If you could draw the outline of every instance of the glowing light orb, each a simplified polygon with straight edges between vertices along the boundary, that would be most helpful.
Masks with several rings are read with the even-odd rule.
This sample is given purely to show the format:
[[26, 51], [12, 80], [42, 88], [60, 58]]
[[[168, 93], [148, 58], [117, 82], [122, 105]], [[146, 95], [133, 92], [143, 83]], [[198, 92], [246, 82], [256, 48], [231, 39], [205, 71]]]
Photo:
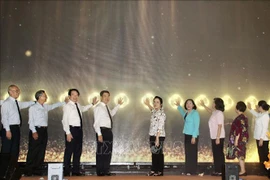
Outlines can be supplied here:
[[128, 96], [124, 93], [120, 93], [114, 97], [114, 102], [117, 106], [118, 102], [118, 99], [121, 98], [123, 99], [123, 104], [119, 107], [122, 108], [123, 108], [129, 104], [129, 100]]
[[145, 106], [144, 107], [148, 109], [148, 108], [144, 103], [144, 101], [148, 98], [150, 102], [150, 106], [151, 104], [153, 107], [153, 103], [154, 95], [150, 93], [145, 94], [141, 99], [141, 103]]
[[200, 95], [195, 99], [195, 103], [199, 109], [204, 110], [204, 107], [199, 104], [201, 104], [201, 100], [203, 100], [205, 105], [208, 106], [209, 106], [210, 102], [208, 98], [204, 95], [202, 95], [204, 94]]
[[[91, 103], [92, 103], [94, 97], [97, 97], [97, 100], [99, 100], [98, 102], [100, 102], [100, 97], [100, 93], [96, 92], [92, 93], [88, 96], [88, 102]], [[94, 106], [95, 106], [95, 105], [94, 104]]]
[[176, 100], [180, 99], [178, 100], [180, 100], [180, 105], [183, 105], [184, 103], [183, 98], [178, 94], [174, 94], [169, 98], [168, 102], [171, 107], [175, 109], [178, 107], [175, 105]]
[[68, 96], [68, 92], [67, 91], [63, 93], [62, 93], [59, 98], [60, 103], [61, 102], [64, 102], [66, 97]]
[[246, 104], [249, 103], [251, 104], [251, 108], [254, 109], [255, 109], [258, 103], [258, 101], [256, 97], [254, 96], [249, 96], [245, 101]]
[[33, 54], [32, 53], [30, 50], [26, 50], [28, 51], [25, 51], [25, 55], [28, 57], [29, 57]]
[[232, 98], [228, 95], [226, 95], [222, 97], [223, 101], [224, 101], [225, 109], [225, 110], [229, 110], [230, 109], [234, 106], [234, 102]]

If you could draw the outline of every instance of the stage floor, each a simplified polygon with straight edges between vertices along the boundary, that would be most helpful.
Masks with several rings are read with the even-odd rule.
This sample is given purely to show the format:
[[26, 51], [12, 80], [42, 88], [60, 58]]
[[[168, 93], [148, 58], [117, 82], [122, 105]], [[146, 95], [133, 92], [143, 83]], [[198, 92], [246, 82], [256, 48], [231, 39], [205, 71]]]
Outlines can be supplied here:
[[[161, 177], [157, 177], [137, 176], [131, 175], [133, 176], [127, 175], [120, 175], [122, 176], [103, 177], [92, 176], [76, 177], [66, 177], [63, 179], [70, 180], [113, 180], [158, 180], [156, 179], [161, 180], [221, 180], [221, 177], [216, 177], [207, 175], [203, 176], [171, 176], [169, 175]], [[239, 180], [241, 179], [244, 180], [268, 180], [268, 177], [258, 176], [251, 175], [251, 176], [240, 177]], [[38, 176], [35, 176], [31, 177], [22, 177], [21, 180], [39, 180], [40, 177]], [[44, 180], [47, 180], [47, 177], [44, 177]]]

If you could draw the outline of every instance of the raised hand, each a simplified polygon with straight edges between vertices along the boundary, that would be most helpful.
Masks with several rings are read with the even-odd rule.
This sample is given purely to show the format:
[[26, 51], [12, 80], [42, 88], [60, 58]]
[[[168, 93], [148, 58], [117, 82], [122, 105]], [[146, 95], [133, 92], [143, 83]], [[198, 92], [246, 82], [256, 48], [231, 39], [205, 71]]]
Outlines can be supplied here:
[[204, 101], [202, 100], [200, 100], [200, 105], [204, 107], [205, 105]]
[[97, 97], [94, 97], [92, 101], [93, 106], [94, 105], [97, 104], [99, 100], [98, 101]]
[[119, 98], [118, 100], [118, 104], [121, 105], [124, 103], [124, 102], [123, 98]]
[[251, 109], [251, 103], [249, 101], [247, 104], [248, 109], [252, 110]]
[[180, 102], [181, 104], [180, 99], [181, 98], [178, 98], [176, 99], [174, 104], [177, 106], [180, 106]]
[[149, 98], [147, 98], [144, 100], [144, 104], [148, 106], [150, 105], [150, 101]]
[[67, 103], [69, 102], [69, 97], [67, 95], [64, 100], [66, 104]]

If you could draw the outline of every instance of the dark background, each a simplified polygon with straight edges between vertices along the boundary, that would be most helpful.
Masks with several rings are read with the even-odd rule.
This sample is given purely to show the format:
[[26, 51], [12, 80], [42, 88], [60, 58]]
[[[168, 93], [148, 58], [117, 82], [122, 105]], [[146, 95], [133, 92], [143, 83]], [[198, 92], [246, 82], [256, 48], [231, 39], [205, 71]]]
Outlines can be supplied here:
[[[234, 111], [235, 103], [240, 100], [246, 101], [248, 97], [255, 96], [254, 102], [261, 99], [270, 100], [269, 88], [270, 46], [270, 2], [264, 1], [1, 1], [1, 80], [0, 87], [2, 100], [6, 97], [7, 87], [11, 84], [16, 84], [22, 89], [20, 100], [24, 101], [33, 100], [34, 94], [38, 89], [45, 89], [49, 97], [49, 104], [59, 101], [61, 95], [71, 88], [76, 87], [81, 91], [80, 104], [89, 104], [88, 98], [92, 93], [107, 89], [111, 92], [111, 109], [114, 105], [113, 98], [120, 93], [125, 93], [129, 99], [129, 104], [119, 110], [114, 119], [114, 149], [113, 162], [151, 161], [148, 146], [148, 132], [150, 115], [141, 103], [142, 97], [147, 93], [161, 96], [164, 100], [164, 109], [167, 116], [166, 124], [167, 144], [165, 151], [166, 161], [184, 161], [182, 128], [183, 124], [182, 119], [178, 112], [170, 106], [168, 100], [174, 94], [180, 94], [183, 99], [191, 98], [196, 99], [199, 95], [204, 94], [211, 104], [213, 98], [229, 95], [234, 102], [233, 107], [225, 110], [226, 133], [229, 133], [230, 124], [236, 115]], [[62, 109], [58, 108], [49, 113], [49, 137], [47, 161], [62, 161], [64, 142], [64, 133], [62, 129]], [[84, 136], [84, 148], [83, 161], [95, 161], [95, 134], [93, 128], [93, 113], [92, 109], [84, 114], [85, 125]], [[212, 162], [209, 133], [207, 121], [210, 115], [203, 110], [199, 109], [201, 117], [199, 162]], [[28, 109], [22, 111], [24, 120], [22, 131], [23, 135], [20, 160], [25, 162], [25, 155], [27, 151], [28, 120]], [[256, 149], [253, 138], [252, 129], [253, 119], [247, 111], [250, 122], [250, 140], [247, 161], [258, 161]], [[30, 56], [25, 55], [27, 51], [31, 52]]]

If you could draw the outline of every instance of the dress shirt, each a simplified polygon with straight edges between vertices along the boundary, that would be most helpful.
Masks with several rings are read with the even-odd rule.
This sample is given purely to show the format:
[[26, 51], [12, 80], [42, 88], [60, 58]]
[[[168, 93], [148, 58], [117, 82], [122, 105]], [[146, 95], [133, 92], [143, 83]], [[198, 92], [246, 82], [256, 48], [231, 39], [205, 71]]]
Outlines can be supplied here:
[[[106, 104], [102, 102], [100, 102], [94, 109], [94, 126], [93, 124], [96, 133], [97, 133], [99, 137], [101, 134], [102, 136], [100, 127], [112, 128], [111, 127], [111, 121], [108, 112], [106, 108]], [[115, 106], [113, 110], [110, 110], [109, 106], [108, 108], [110, 112], [112, 118], [113, 117], [119, 109], [120, 105], [119, 104]]]
[[156, 136], [159, 131], [160, 133], [160, 137], [165, 137], [165, 124], [166, 116], [163, 110], [164, 109], [156, 110], [154, 109], [151, 111], [152, 113], [150, 121], [150, 125], [149, 134], [151, 136]]
[[64, 102], [60, 102], [50, 105], [45, 104], [41, 105], [41, 104], [37, 102], [37, 103], [29, 108], [29, 128], [34, 134], [36, 131], [36, 126], [40, 126], [47, 127], [48, 125], [48, 111], [52, 110], [56, 108], [65, 104]]
[[218, 125], [222, 125], [221, 129], [221, 133], [219, 138], [225, 138], [224, 120], [224, 116], [223, 112], [219, 110], [214, 110], [216, 111], [213, 111], [211, 116], [208, 122], [210, 133], [211, 140], [212, 139], [216, 139], [217, 137]]
[[[1, 110], [2, 118], [1, 123], [2, 121], [3, 126], [6, 131], [10, 131], [10, 125], [20, 125], [20, 118], [17, 106], [14, 98], [13, 97], [9, 97], [3, 102]], [[32, 101], [26, 102], [20, 102], [18, 101], [19, 108], [22, 109], [26, 108], [34, 104], [36, 103]]]
[[[70, 126], [74, 126], [79, 127], [81, 126], [80, 116], [79, 115], [76, 107], [75, 102], [74, 102], [70, 100], [65, 106], [64, 104], [63, 113], [63, 121], [62, 119], [63, 128], [66, 133], [66, 134], [70, 134]], [[81, 106], [78, 102], [77, 104], [79, 109], [81, 113], [86, 111], [92, 107], [94, 105], [90, 104], [86, 106]]]
[[263, 113], [259, 113], [254, 110], [249, 110], [255, 117], [255, 124], [254, 135], [254, 139], [258, 140], [263, 139], [264, 141], [268, 141], [269, 140], [267, 136], [268, 127], [269, 121], [269, 117], [268, 112]]
[[0, 100], [0, 107], [4, 101], [5, 100]]
[[[190, 113], [188, 113], [185, 120], [184, 121], [184, 126], [183, 133], [188, 135], [192, 135], [192, 137], [197, 138], [197, 137], [199, 134], [200, 117], [198, 111], [193, 109]], [[180, 106], [178, 106], [178, 110], [183, 117], [185, 117], [186, 113], [184, 109]]]

